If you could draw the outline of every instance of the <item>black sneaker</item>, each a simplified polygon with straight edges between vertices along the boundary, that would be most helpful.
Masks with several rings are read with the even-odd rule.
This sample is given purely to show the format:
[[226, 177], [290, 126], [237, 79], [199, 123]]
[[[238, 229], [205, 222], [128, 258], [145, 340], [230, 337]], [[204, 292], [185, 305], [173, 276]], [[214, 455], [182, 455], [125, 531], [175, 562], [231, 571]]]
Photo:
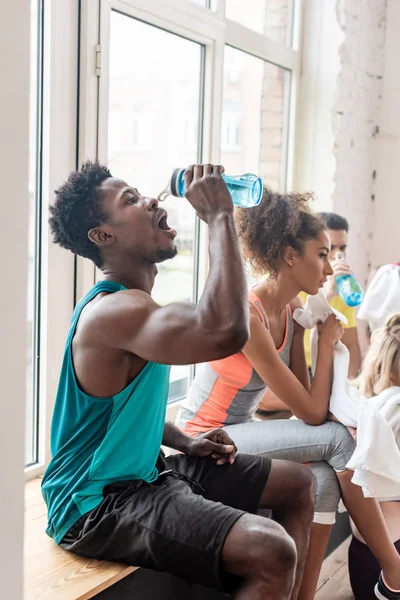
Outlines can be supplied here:
[[383, 581], [382, 574], [380, 574], [378, 582], [375, 587], [374, 590], [376, 597], [380, 600], [400, 600], [400, 591], [393, 591], [388, 588]]

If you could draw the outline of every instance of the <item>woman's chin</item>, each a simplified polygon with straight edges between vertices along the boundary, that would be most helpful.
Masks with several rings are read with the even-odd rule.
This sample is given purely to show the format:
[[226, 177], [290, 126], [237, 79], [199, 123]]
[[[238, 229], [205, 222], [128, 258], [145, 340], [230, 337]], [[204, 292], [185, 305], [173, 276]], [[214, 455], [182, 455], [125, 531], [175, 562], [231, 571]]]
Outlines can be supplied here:
[[312, 286], [310, 286], [307, 290], [303, 290], [307, 293], [305, 294], [313, 296], [317, 294], [318, 294], [319, 290], [321, 289], [319, 285], [310, 287]]

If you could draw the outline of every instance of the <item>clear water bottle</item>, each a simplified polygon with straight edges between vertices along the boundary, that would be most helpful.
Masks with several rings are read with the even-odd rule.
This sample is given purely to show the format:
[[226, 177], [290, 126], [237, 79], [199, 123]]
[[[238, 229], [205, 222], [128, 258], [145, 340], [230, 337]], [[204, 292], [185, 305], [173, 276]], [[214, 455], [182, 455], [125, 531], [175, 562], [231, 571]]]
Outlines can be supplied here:
[[[257, 206], [260, 202], [263, 194], [263, 186], [261, 178], [249, 173], [241, 175], [227, 175], [223, 172], [222, 176], [228, 188], [232, 198], [233, 204], [245, 208], [249, 208]], [[166, 199], [167, 196], [172, 195], [178, 197], [184, 197], [185, 193], [184, 174], [185, 168], [175, 168], [165, 189], [158, 195], [158, 199], [162, 201]]]
[[[363, 290], [353, 274], [347, 275], [341, 275], [336, 277], [336, 282], [338, 294], [343, 301], [350, 307], [355, 307], [361, 304], [363, 300], [364, 296]], [[342, 252], [338, 252], [335, 256], [335, 260], [344, 261], [344, 256]]]

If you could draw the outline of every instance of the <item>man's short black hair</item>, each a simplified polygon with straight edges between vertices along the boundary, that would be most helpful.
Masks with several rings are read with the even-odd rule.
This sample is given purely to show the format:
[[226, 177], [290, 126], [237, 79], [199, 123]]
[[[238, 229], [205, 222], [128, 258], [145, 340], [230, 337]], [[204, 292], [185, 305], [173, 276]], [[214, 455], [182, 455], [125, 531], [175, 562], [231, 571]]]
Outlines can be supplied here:
[[327, 228], [334, 231], [339, 231], [344, 230], [348, 233], [349, 227], [348, 221], [343, 217], [335, 213], [329, 212], [319, 212], [318, 215], [325, 223]]
[[56, 197], [54, 204], [49, 208], [51, 216], [49, 222], [54, 242], [78, 255], [91, 259], [97, 267], [102, 267], [102, 259], [98, 248], [88, 237], [89, 230], [101, 224], [107, 219], [107, 215], [103, 209], [99, 185], [106, 179], [112, 176], [109, 170], [97, 161], [88, 160], [84, 163], [79, 171], [72, 172], [67, 179], [55, 193]]

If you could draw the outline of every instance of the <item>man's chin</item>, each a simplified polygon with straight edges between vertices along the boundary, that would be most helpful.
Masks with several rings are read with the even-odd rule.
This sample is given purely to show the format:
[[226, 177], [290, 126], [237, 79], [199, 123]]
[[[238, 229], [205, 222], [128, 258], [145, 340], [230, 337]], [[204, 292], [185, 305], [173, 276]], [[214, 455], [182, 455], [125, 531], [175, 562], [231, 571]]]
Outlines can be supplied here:
[[177, 255], [178, 250], [176, 244], [168, 248], [158, 250], [157, 255], [155, 262], [160, 263], [173, 258]]

